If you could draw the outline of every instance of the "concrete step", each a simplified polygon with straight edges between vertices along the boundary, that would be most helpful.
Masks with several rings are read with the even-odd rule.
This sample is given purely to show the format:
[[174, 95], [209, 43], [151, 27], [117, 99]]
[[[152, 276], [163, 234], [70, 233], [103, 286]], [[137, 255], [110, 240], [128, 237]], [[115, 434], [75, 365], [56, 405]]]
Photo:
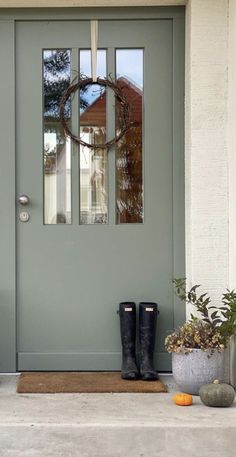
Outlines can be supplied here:
[[[230, 408], [208, 408], [202, 405], [198, 397], [194, 397], [194, 405], [190, 407], [179, 407], [173, 404], [172, 400], [173, 392], [165, 394], [15, 394], [16, 377], [0, 377], [0, 457], [142, 457], [231, 457], [236, 455], [236, 403]], [[168, 382], [170, 390], [175, 390], [174, 383]]]

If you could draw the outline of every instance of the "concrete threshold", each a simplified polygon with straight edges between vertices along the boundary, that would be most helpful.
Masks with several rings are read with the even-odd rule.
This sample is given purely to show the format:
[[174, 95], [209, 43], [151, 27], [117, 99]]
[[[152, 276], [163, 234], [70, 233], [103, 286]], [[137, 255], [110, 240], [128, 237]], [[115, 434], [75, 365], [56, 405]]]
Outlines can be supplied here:
[[168, 385], [170, 393], [166, 394], [16, 394], [17, 376], [0, 376], [0, 457], [142, 457], [233, 457], [236, 453], [236, 403], [230, 408], [208, 408], [202, 405], [198, 397], [194, 397], [194, 404], [190, 407], [179, 407], [173, 404], [172, 399], [173, 394], [177, 389], [170, 377], [163, 376], [163, 381]]

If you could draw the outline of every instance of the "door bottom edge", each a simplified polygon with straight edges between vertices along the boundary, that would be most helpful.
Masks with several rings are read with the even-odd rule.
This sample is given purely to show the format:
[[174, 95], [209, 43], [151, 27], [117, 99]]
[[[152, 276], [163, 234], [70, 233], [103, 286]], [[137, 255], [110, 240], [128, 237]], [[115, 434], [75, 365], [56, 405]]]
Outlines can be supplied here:
[[[20, 371], [120, 371], [121, 367], [121, 352], [99, 353], [44, 353], [22, 352], [18, 352], [18, 365], [17, 370]], [[157, 370], [158, 368], [162, 371], [171, 371], [171, 363], [169, 354], [163, 353], [155, 353], [154, 358], [154, 363]]]

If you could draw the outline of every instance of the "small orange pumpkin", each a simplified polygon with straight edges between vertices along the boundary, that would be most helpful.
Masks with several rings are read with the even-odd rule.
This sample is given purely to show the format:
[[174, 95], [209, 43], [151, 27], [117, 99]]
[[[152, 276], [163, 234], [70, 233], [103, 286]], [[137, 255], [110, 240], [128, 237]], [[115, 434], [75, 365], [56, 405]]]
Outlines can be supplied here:
[[176, 405], [183, 406], [188, 406], [192, 405], [192, 395], [184, 393], [178, 393], [173, 396], [173, 400]]

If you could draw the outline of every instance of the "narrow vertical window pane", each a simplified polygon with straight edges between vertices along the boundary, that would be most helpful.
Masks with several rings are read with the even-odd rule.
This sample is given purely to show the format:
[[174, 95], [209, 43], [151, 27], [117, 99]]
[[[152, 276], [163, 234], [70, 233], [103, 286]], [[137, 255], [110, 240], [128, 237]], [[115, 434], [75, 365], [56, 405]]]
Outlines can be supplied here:
[[[98, 149], [94, 150], [87, 147], [81, 146], [80, 149], [80, 224], [103, 224], [107, 223], [107, 151], [103, 149]], [[93, 144], [102, 144], [106, 142], [106, 93], [105, 88], [97, 85], [91, 85], [80, 91], [80, 136], [86, 143]], [[91, 50], [80, 50], [80, 75], [91, 77]], [[102, 77], [106, 77], [107, 70], [106, 67], [106, 50], [98, 50], [97, 63], [97, 76]]]
[[[118, 144], [116, 148], [116, 184], [117, 206], [117, 223], [143, 223], [143, 201], [142, 150], [142, 129], [143, 107], [143, 49], [118, 49], [116, 52], [116, 76], [117, 82], [122, 88], [126, 98], [130, 105], [132, 126]], [[122, 120], [119, 103], [116, 103], [116, 130], [118, 133], [122, 126]]]
[[[71, 62], [71, 54], [69, 50], [44, 50], [43, 55], [43, 120], [44, 142], [44, 224], [71, 224], [71, 144], [70, 139], [66, 139], [59, 118], [59, 107], [60, 101], [64, 92], [70, 84]], [[65, 114], [68, 122], [70, 122], [71, 111], [69, 100], [65, 107]]]

